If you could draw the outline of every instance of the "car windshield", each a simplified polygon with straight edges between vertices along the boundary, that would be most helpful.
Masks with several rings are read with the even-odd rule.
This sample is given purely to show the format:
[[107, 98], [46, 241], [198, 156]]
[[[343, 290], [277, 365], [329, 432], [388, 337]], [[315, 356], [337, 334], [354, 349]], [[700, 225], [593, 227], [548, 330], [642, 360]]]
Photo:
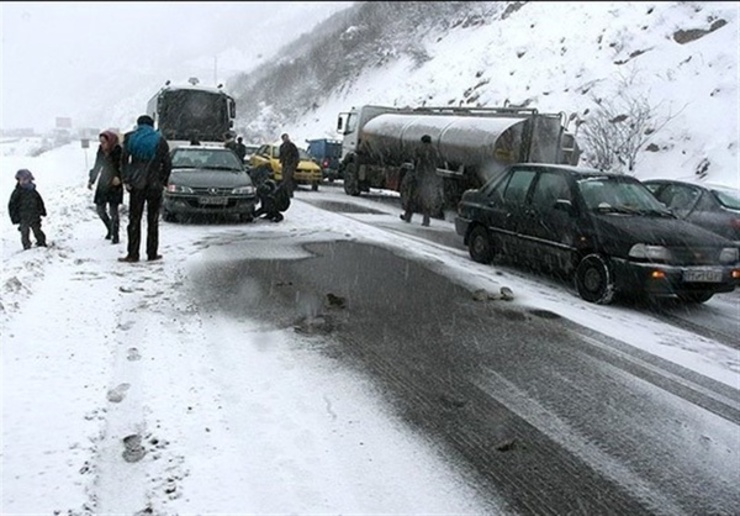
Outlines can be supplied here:
[[[313, 158], [309, 155], [307, 151], [301, 148], [298, 148], [299, 158], [301, 160], [306, 160], [311, 161]], [[274, 158], [279, 158], [280, 153], [279, 150], [280, 150], [279, 146], [277, 146], [273, 148], [273, 154]]]
[[728, 188], [713, 188], [712, 191], [714, 195], [721, 204], [726, 207], [735, 210], [740, 210], [740, 190], [736, 190]]
[[228, 170], [233, 171], [244, 170], [238, 158], [234, 153], [227, 149], [214, 148], [210, 149], [204, 148], [177, 148], [172, 155], [172, 168], [194, 168], [214, 170]]
[[587, 206], [591, 210], [606, 213], [643, 213], [666, 214], [670, 213], [650, 192], [644, 185], [635, 180], [631, 180], [626, 176], [622, 177], [616, 176], [596, 176], [582, 179], [578, 181], [578, 187]]

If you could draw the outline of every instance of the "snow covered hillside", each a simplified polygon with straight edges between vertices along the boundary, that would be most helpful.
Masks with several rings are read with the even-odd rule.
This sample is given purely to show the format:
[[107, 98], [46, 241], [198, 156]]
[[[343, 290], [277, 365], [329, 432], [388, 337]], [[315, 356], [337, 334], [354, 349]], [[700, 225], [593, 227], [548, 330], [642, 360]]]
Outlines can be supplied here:
[[[415, 42], [416, 53], [393, 52], [382, 66], [365, 66], [351, 82], [337, 85], [331, 92], [316, 92], [314, 106], [304, 105], [306, 114], [294, 120], [285, 118], [291, 99], [304, 97], [293, 83], [280, 104], [265, 104], [259, 117], [238, 122], [242, 126], [273, 140], [278, 130], [289, 130], [295, 142], [309, 138], [336, 137], [336, 115], [356, 105], [371, 104], [398, 106], [502, 106], [505, 102], [535, 108], [542, 112], [564, 112], [571, 120], [570, 130], [589, 119], [598, 108], [597, 102], [617, 98], [620, 92], [649, 100], [658, 128], [639, 153], [634, 173], [640, 179], [657, 177], [692, 178], [740, 187], [738, 172], [738, 63], [739, 59], [738, 16], [740, 9], [736, 2], [504, 2], [500, 3], [473, 3], [464, 23], [429, 28], [426, 24], [407, 38]], [[321, 70], [329, 75], [334, 65], [330, 62], [321, 62]], [[363, 30], [362, 26], [346, 27], [345, 34]], [[294, 66], [302, 66], [297, 57]]]

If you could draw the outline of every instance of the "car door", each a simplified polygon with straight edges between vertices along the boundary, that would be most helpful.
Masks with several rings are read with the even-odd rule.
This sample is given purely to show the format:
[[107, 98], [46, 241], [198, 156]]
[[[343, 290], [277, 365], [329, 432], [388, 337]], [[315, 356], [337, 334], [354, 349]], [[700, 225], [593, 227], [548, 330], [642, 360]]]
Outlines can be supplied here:
[[250, 158], [250, 166], [253, 168], [266, 164], [269, 165], [269, 145], [261, 145], [258, 149]]
[[565, 271], [569, 268], [574, 247], [574, 236], [576, 229], [574, 214], [574, 199], [572, 182], [568, 174], [553, 169], [538, 172], [531, 194], [525, 203], [518, 230], [521, 246], [527, 258], [538, 266], [553, 271]]
[[280, 162], [280, 150], [279, 146], [272, 145], [274, 146], [270, 146], [268, 153], [271, 167], [273, 171], [274, 177], [276, 181], [282, 181], [282, 166]]
[[501, 183], [499, 208], [493, 212], [495, 219], [493, 223], [500, 234], [500, 242], [505, 253], [520, 254], [526, 251], [526, 244], [521, 238], [520, 233], [522, 226], [522, 221], [525, 215], [526, 204], [528, 195], [536, 174], [534, 170], [524, 167], [514, 167], [510, 171], [506, 180]]
[[[740, 208], [734, 210], [729, 206], [723, 206], [719, 201], [715, 194], [707, 190], [702, 190], [702, 194], [694, 206], [693, 210], [687, 215], [686, 220], [694, 224], [702, 227], [727, 238], [734, 241], [740, 240]], [[732, 206], [740, 206], [737, 203]], [[732, 201], [731, 197], [726, 200]]]

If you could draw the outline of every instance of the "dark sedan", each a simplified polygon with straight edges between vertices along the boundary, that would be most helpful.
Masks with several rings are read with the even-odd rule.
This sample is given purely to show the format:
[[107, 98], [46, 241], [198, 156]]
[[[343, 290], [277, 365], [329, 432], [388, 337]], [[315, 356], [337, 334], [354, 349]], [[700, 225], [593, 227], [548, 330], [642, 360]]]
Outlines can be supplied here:
[[463, 237], [473, 260], [489, 264], [497, 254], [516, 257], [517, 262], [572, 277], [579, 295], [589, 302], [609, 303], [618, 292], [630, 298], [644, 295], [677, 296], [686, 302], [699, 303], [707, 301], [716, 293], [733, 291], [740, 282], [737, 247], [729, 240], [678, 218], [659, 202], [641, 182], [631, 176], [569, 166], [530, 164], [518, 164], [510, 167], [501, 175], [479, 189], [466, 191], [459, 204], [455, 222], [456, 232]]
[[163, 218], [167, 221], [173, 221], [184, 216], [200, 215], [219, 216], [232, 216], [244, 221], [252, 221], [255, 209], [256, 199], [255, 188], [244, 165], [230, 149], [220, 147], [194, 146], [177, 147], [171, 152], [172, 160], [172, 172], [164, 193]]
[[735, 242], [735, 246], [740, 246], [740, 190], [725, 186], [706, 184], [699, 184], [687, 181], [660, 179], [644, 180], [643, 182], [659, 201], [667, 207], [678, 217], [721, 235]]

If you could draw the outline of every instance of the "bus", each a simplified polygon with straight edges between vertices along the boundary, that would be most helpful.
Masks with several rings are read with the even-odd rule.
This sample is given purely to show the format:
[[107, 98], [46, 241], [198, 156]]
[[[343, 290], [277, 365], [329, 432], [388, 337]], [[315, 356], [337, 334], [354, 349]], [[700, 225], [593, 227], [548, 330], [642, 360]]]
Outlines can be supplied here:
[[191, 80], [190, 84], [181, 86], [170, 85], [169, 81], [148, 101], [146, 113], [154, 119], [156, 127], [169, 142], [171, 149], [183, 143], [218, 143], [223, 145], [226, 133], [233, 130], [236, 111], [234, 98], [222, 91], [221, 86], [215, 88], [198, 85], [197, 81]]

